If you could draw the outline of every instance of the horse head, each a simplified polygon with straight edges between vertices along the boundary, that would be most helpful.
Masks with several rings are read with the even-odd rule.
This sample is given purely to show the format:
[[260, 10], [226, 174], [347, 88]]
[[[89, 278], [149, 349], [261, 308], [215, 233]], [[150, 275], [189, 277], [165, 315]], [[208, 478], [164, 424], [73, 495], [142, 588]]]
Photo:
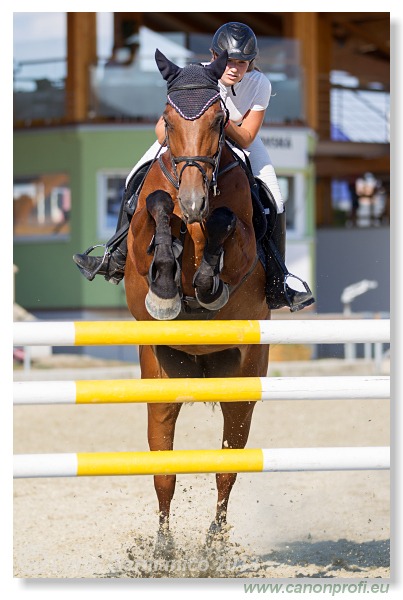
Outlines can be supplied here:
[[216, 192], [216, 181], [221, 151], [224, 140], [224, 127], [227, 116], [221, 99], [218, 83], [226, 67], [228, 56], [226, 51], [209, 65], [191, 64], [182, 68], [170, 61], [157, 49], [155, 56], [157, 65], [167, 84], [167, 103], [163, 115], [166, 131], [166, 142], [170, 151], [172, 170], [177, 181], [179, 205], [184, 221], [189, 223], [202, 222], [209, 212], [209, 192], [211, 188]]

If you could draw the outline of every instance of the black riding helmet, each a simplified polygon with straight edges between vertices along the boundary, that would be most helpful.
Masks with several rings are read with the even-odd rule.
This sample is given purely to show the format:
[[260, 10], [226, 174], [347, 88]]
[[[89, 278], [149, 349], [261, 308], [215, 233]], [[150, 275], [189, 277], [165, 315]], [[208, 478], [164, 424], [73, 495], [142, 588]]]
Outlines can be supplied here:
[[230, 22], [221, 26], [216, 32], [213, 37], [211, 50], [218, 55], [227, 49], [229, 58], [239, 60], [251, 61], [256, 57], [258, 50], [256, 36], [250, 27], [242, 23], [236, 22]]

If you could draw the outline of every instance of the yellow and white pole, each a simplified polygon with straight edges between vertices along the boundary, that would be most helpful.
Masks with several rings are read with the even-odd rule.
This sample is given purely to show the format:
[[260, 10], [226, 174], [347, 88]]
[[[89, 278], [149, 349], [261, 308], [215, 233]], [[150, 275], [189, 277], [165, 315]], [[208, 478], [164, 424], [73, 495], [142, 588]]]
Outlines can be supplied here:
[[14, 455], [14, 478], [137, 475], [243, 472], [321, 471], [346, 470], [370, 470], [389, 469], [390, 461], [390, 449], [386, 447], [359, 447], [337, 448], [292, 448], [258, 449], [190, 450], [142, 452], [44, 454]]
[[18, 382], [13, 383], [14, 405], [37, 404], [82, 404], [127, 403], [143, 402], [148, 403], [173, 402], [177, 403], [190, 402], [222, 402], [288, 400], [374, 399], [385, 399], [390, 397], [390, 378], [386, 376], [330, 376], [326, 377], [273, 377], [199, 378], [111, 380], [101, 380]]
[[118, 345], [194, 345], [291, 344], [295, 343], [310, 344], [323, 344], [381, 342], [388, 342], [390, 338], [390, 320], [350, 320], [302, 320], [292, 321], [282, 320], [270, 321], [261, 320], [195, 321], [123, 321], [101, 322], [94, 321], [84, 322], [18, 322], [14, 324], [14, 346], [42, 345], [59, 346]]

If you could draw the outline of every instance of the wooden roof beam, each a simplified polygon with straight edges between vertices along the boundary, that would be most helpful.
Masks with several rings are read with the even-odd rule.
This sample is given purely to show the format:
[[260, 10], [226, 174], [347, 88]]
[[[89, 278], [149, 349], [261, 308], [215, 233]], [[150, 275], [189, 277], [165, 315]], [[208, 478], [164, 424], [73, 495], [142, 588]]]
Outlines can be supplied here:
[[362, 24], [362, 26], [358, 26], [351, 21], [338, 21], [337, 12], [333, 18], [332, 17], [333, 22], [342, 24], [343, 28], [344, 28], [350, 33], [358, 39], [374, 45], [378, 50], [385, 58], [390, 59], [390, 48], [388, 44], [379, 39], [379, 37], [372, 34], [367, 30], [365, 28], [365, 23]]
[[66, 121], [75, 123], [84, 121], [88, 119], [90, 91], [89, 74], [89, 70], [92, 65], [96, 65], [97, 58], [96, 45], [96, 13], [67, 13], [67, 68], [66, 91]]

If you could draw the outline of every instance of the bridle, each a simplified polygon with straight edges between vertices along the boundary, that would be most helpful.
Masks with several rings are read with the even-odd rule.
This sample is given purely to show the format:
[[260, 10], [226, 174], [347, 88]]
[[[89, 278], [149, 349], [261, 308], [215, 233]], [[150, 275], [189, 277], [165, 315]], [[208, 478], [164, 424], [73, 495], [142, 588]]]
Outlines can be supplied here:
[[[159, 156], [158, 160], [162, 171], [167, 178], [174, 186], [178, 190], [181, 184], [183, 173], [187, 167], [195, 167], [201, 172], [206, 189], [212, 188], [214, 197], [220, 193], [217, 187], [218, 172], [221, 155], [224, 142], [224, 130], [229, 118], [228, 110], [222, 100], [218, 92], [217, 99], [210, 103], [207, 107], [216, 101], [220, 100], [223, 109], [225, 113], [225, 118], [221, 120], [219, 138], [217, 150], [212, 157], [206, 156], [173, 156], [169, 143], [169, 137], [167, 124], [165, 124], [165, 144], [170, 152], [172, 170], [173, 174], [167, 169], [162, 159], [162, 155]], [[169, 89], [169, 93], [176, 91], [200, 89], [214, 89], [216, 92], [218, 87], [200, 84], [189, 84], [181, 86], [175, 86]], [[213, 173], [210, 181], [205, 170], [199, 163], [209, 164], [213, 166]], [[185, 163], [178, 173], [177, 166], [181, 163]], [[182, 117], [187, 118], [175, 107], [174, 107]], [[198, 115], [199, 117], [207, 108]], [[195, 120], [196, 117], [187, 120]]]

